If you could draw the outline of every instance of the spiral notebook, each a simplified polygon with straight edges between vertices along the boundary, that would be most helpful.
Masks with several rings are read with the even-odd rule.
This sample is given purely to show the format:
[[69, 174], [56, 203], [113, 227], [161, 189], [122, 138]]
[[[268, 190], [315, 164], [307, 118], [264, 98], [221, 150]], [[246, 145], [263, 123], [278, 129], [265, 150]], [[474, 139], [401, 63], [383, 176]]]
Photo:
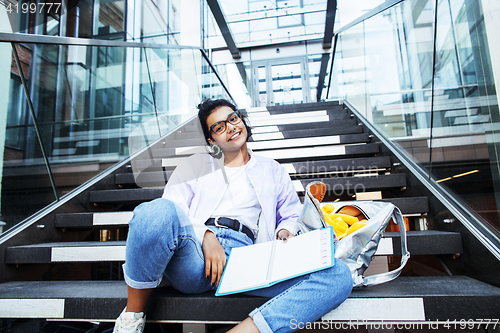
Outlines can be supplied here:
[[215, 295], [219, 296], [248, 291], [270, 286], [285, 280], [334, 266], [334, 252], [333, 229], [330, 227], [309, 232], [292, 238], [284, 242], [279, 240], [242, 247], [232, 249], [227, 262], [220, 282]]

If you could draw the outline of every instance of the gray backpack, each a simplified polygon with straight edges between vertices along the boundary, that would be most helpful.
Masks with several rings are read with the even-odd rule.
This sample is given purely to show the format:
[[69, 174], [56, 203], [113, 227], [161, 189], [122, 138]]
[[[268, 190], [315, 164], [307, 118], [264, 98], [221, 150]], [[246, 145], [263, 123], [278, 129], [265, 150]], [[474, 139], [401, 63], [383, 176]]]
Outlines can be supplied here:
[[[335, 213], [347, 206], [351, 206], [357, 208], [367, 218], [366, 225], [339, 240], [336, 239], [335, 246], [335, 258], [339, 259], [348, 265], [351, 271], [354, 287], [369, 286], [390, 281], [398, 277], [410, 256], [407, 247], [406, 231], [403, 218], [399, 209], [391, 203], [386, 202], [364, 201], [335, 202]], [[391, 271], [365, 277], [363, 274], [368, 267], [374, 256], [383, 233], [391, 219], [399, 225], [401, 240], [401, 251], [402, 255], [400, 267]], [[322, 228], [329, 226], [325, 221], [319, 204], [323, 197], [327, 187], [322, 183], [318, 182], [309, 183], [306, 189], [303, 210], [298, 222], [302, 233]], [[311, 187], [315, 188], [316, 193], [319, 186], [324, 186], [324, 190], [323, 194], [311, 193]]]

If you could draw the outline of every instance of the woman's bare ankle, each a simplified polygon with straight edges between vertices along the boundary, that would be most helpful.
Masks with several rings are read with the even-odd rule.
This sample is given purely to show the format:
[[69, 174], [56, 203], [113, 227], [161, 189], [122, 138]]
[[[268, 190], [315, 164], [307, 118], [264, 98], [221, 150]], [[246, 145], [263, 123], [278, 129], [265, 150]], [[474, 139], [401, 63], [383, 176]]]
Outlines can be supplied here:
[[132, 312], [136, 313], [145, 312], [146, 306], [147, 301], [153, 289], [135, 289], [129, 286], [127, 286], [128, 295], [127, 302], [126, 312]]

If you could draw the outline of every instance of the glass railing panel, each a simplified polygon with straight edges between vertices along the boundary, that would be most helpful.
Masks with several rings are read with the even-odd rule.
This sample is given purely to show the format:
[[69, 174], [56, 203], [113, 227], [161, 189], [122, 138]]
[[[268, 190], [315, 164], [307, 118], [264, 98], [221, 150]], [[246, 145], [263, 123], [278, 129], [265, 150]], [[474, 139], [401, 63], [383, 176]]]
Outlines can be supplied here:
[[[53, 39], [63, 44], [49, 43], [46, 36], [43, 44], [36, 41], [43, 37], [33, 37], [34, 43], [18, 43], [16, 48], [34, 112], [32, 116], [20, 78], [20, 72], [14, 61], [5, 64], [1, 79], [3, 83], [2, 100], [6, 126], [4, 133], [4, 160], [2, 166], [2, 208], [0, 221], [4, 231], [69, 193], [76, 193], [78, 187], [107, 169], [137, 153], [195, 117], [197, 113], [196, 105], [206, 97], [232, 99], [220, 76], [210, 64], [202, 51], [197, 48], [140, 44], [133, 44], [129, 47], [121, 43], [99, 41], [94, 43], [102, 46], [89, 46], [84, 42], [77, 46], [62, 39]], [[11, 43], [2, 43], [0, 50], [5, 58], [13, 57]], [[151, 164], [159, 162], [158, 157], [152, 157]], [[36, 136], [36, 127], [41, 137]]]
[[[0, 91], [0, 113], [2, 121], [0, 126], [1, 152], [3, 157], [0, 164], [1, 189], [0, 204], [0, 233], [9, 229], [28, 216], [36, 212], [56, 200], [47, 168], [41, 154], [41, 146], [35, 135], [35, 130], [28, 106], [21, 79], [20, 73], [14, 61], [10, 62], [4, 61], [0, 68], [0, 80], [2, 87]], [[32, 45], [16, 45], [25, 78], [29, 85], [33, 82], [33, 73], [29, 71], [29, 64], [32, 59]], [[11, 43], [0, 43], [0, 53], [3, 59], [14, 59]]]
[[434, 67], [435, 73], [434, 79], [432, 137], [431, 144], [432, 151], [431, 172], [432, 178], [448, 191], [460, 198], [461, 203], [481, 216], [493, 226], [500, 227], [497, 204], [500, 199], [495, 196], [495, 189], [499, 186], [498, 178], [493, 175], [498, 174], [498, 158], [495, 152], [497, 141], [494, 134], [498, 125], [498, 100], [494, 84], [488, 74], [492, 69], [489, 57], [487, 38], [484, 28], [484, 21], [472, 14], [480, 12], [480, 4], [467, 1], [440, 1], [437, 9], [436, 58]]
[[[343, 96], [348, 97], [350, 102], [364, 115], [366, 115], [367, 107], [366, 83], [367, 77], [366, 62], [364, 46], [364, 35], [363, 25], [359, 25], [340, 35], [338, 39], [338, 49], [341, 56], [337, 55], [335, 60], [342, 63], [342, 75], [336, 78], [343, 87], [342, 92]], [[333, 95], [336, 92], [332, 91]]]
[[354, 6], [351, 0], [337, 0], [337, 14], [338, 26], [334, 27], [337, 29], [341, 28], [347, 24], [361, 16], [371, 9], [374, 8], [384, 2], [386, 0], [380, 0], [358, 1]]
[[433, 1], [421, 1], [417, 4], [422, 11], [415, 13], [414, 11], [417, 1], [405, 1], [364, 22], [365, 34], [365, 53], [369, 67], [367, 87], [368, 102], [366, 118], [375, 125], [388, 137], [408, 153], [414, 161], [422, 166], [429, 161], [430, 151], [426, 143], [429, 136], [431, 106], [430, 101], [431, 96], [430, 91], [432, 72], [432, 52], [433, 48], [432, 39], [432, 16], [428, 16], [429, 10], [432, 6]]
[[[495, 17], [490, 13], [486, 16], [484, 6], [492, 6], [489, 2], [463, 0], [457, 1], [438, 1], [437, 9], [434, 1], [406, 0], [339, 33], [329, 98], [343, 98], [359, 111], [365, 118], [404, 152], [434, 184], [448, 195], [450, 201], [468, 212], [479, 227], [488, 232], [489, 237], [496, 237], [500, 228], [498, 213], [500, 202], [500, 162], [496, 153], [499, 149], [498, 130], [500, 121], [494, 73], [498, 54], [494, 38], [496, 31], [487, 29], [488, 21]], [[366, 79], [361, 85], [352, 84], [357, 78]]]
[[[307, 59], [308, 63], [307, 64], [309, 72], [309, 87], [310, 91], [308, 92], [311, 101], [316, 102], [317, 100], [317, 90], [319, 82], [319, 75], [321, 66], [322, 54], [310, 54]], [[327, 73], [323, 81], [323, 88], [322, 93], [325, 94], [326, 90], [326, 82], [328, 78], [328, 72], [330, 68], [329, 64], [327, 68]], [[331, 61], [331, 56], [330, 59]]]
[[[240, 108], [247, 108], [251, 106], [251, 97], [248, 92], [251, 92], [250, 67], [250, 62], [244, 62], [237, 65], [233, 63], [216, 65], [214, 66], [222, 81], [227, 83], [231, 88], [231, 94], [239, 109]], [[212, 96], [207, 94], [217, 93], [221, 96], [226, 96], [225, 90], [224, 90], [212, 69], [210, 69], [210, 75], [205, 76], [208, 82], [203, 85], [204, 91], [203, 93], [205, 97]]]
[[[338, 42], [329, 97], [344, 98], [352, 105], [370, 122], [376, 125], [378, 129], [402, 148], [416, 162], [422, 165], [429, 162], [430, 152], [427, 142], [429, 138], [431, 101], [433, 33], [432, 17], [432, 1], [416, 1], [408, 0], [386, 10], [382, 13], [362, 22], [338, 35]], [[417, 6], [419, 11], [415, 12]]]
[[199, 49], [168, 49], [154, 48], [142, 50], [143, 60], [141, 81], [148, 82], [148, 87], [144, 86], [141, 91], [144, 98], [150, 106], [151, 116], [148, 120], [142, 121], [140, 126], [134, 129], [129, 138], [131, 153], [135, 152], [189, 120], [196, 115], [196, 105], [204, 98], [212, 97], [219, 98], [228, 97], [223, 93], [224, 89], [215, 75], [211, 76], [210, 68]]

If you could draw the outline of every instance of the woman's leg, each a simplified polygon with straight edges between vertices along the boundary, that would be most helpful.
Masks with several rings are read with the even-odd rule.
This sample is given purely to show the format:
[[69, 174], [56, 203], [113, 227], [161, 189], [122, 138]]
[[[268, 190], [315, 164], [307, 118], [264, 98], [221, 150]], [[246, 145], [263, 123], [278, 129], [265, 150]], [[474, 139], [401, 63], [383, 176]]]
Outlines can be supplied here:
[[126, 262], [124, 266], [124, 272], [125, 280], [128, 286], [128, 300], [127, 311], [134, 312], [143, 312], [151, 290], [159, 285], [165, 273], [169, 271], [173, 274], [178, 271], [174, 279], [168, 278], [174, 287], [182, 292], [191, 293], [203, 292], [211, 289], [211, 285], [204, 275], [205, 266], [201, 245], [196, 238], [192, 225], [187, 215], [181, 210], [177, 208], [173, 202], [165, 199], [157, 199], [150, 202], [144, 203], [135, 208], [133, 217], [129, 224], [129, 231], [126, 249]]
[[261, 333], [280, 332], [291, 332], [297, 330], [299, 325], [304, 325], [308, 322], [314, 322], [326, 313], [339, 306], [350, 294], [353, 285], [349, 268], [341, 261], [337, 259], [333, 267], [282, 282], [267, 288], [252, 291], [245, 294], [258, 296], [273, 297], [272, 299], [250, 313], [253, 323]]

